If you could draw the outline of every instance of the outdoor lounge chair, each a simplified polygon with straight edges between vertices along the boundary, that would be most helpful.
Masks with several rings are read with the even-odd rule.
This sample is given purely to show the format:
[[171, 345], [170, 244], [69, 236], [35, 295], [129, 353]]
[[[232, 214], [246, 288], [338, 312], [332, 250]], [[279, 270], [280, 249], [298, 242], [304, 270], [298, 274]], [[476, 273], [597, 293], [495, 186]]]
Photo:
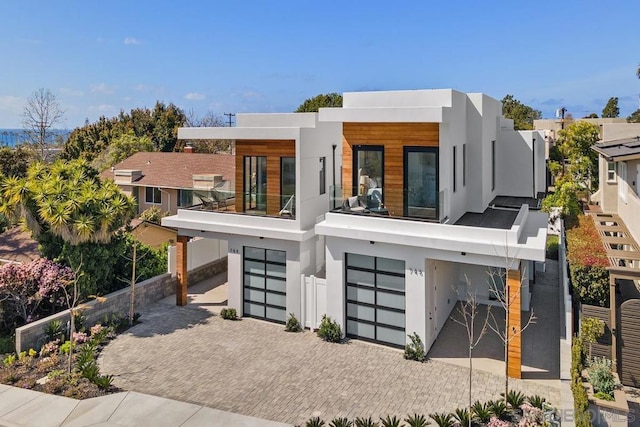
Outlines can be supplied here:
[[287, 201], [283, 207], [279, 212], [280, 217], [281, 216], [286, 216], [293, 217], [294, 205], [294, 199], [295, 195], [292, 195]]

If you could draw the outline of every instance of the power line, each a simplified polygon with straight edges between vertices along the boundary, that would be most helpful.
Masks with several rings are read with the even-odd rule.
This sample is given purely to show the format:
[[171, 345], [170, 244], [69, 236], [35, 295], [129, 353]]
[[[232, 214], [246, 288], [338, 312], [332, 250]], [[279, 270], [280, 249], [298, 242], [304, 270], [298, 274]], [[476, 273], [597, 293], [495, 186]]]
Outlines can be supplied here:
[[228, 124], [230, 128], [232, 125], [232, 117], [234, 117], [237, 115], [234, 113], [222, 113], [226, 116], [228, 116]]

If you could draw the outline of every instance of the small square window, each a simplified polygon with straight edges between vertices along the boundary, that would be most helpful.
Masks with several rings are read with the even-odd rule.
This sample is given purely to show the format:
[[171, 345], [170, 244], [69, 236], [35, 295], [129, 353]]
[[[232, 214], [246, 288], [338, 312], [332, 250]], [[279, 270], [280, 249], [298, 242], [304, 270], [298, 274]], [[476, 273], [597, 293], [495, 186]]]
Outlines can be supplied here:
[[610, 181], [615, 182], [616, 180], [617, 170], [616, 163], [614, 162], [607, 162], [607, 181]]
[[157, 187], [146, 187], [145, 195], [145, 199], [146, 203], [153, 204], [161, 204], [161, 192], [159, 188]]

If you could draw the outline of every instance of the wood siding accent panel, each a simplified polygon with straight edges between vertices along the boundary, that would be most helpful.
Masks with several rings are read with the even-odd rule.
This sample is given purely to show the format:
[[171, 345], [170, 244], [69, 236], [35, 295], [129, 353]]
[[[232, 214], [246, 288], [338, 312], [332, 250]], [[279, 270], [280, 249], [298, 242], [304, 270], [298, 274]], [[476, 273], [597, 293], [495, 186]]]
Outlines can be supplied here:
[[625, 385], [633, 387], [640, 387], [640, 318], [637, 313], [640, 313], [640, 299], [632, 299], [626, 301], [621, 304], [620, 309], [620, 363], [621, 382]]
[[392, 216], [403, 216], [404, 158], [404, 146], [433, 147], [439, 147], [439, 123], [353, 123], [349, 122], [343, 124], [343, 167], [342, 171], [343, 199], [352, 196], [353, 173], [353, 145], [375, 145], [384, 147], [384, 185], [385, 189], [383, 197], [385, 205]]
[[507, 363], [507, 373], [510, 378], [522, 378], [522, 373], [521, 368], [522, 350], [521, 335], [520, 330], [522, 326], [521, 321], [521, 275], [520, 268], [516, 270], [508, 270], [507, 277], [507, 301], [509, 305], [509, 311], [507, 324], [509, 337]]
[[262, 156], [267, 157], [267, 215], [275, 215], [279, 213], [280, 209], [280, 159], [283, 157], [295, 157], [295, 140], [236, 140], [236, 157], [235, 212], [244, 212], [243, 200], [244, 188], [244, 181], [243, 177], [245, 156]]
[[187, 252], [189, 237], [187, 236], [178, 235], [176, 245], [176, 269], [177, 273], [176, 290], [176, 305], [181, 306], [187, 305], [188, 272], [188, 254]]

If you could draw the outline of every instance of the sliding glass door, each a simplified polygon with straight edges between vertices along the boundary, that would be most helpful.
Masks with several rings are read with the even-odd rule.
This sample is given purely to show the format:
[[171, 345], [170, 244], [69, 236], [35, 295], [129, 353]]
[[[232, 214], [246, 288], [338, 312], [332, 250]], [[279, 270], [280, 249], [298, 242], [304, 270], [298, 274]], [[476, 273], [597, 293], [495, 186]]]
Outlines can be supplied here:
[[382, 204], [384, 177], [384, 147], [371, 145], [353, 145], [353, 188], [352, 195], [364, 196], [368, 202], [374, 197], [377, 204]]
[[266, 157], [258, 156], [244, 156], [244, 169], [243, 173], [244, 181], [244, 212], [259, 214], [266, 214], [267, 186], [267, 176]]
[[438, 163], [438, 148], [432, 147], [404, 147], [404, 216], [418, 218], [438, 220], [439, 216], [438, 208], [439, 207]]

